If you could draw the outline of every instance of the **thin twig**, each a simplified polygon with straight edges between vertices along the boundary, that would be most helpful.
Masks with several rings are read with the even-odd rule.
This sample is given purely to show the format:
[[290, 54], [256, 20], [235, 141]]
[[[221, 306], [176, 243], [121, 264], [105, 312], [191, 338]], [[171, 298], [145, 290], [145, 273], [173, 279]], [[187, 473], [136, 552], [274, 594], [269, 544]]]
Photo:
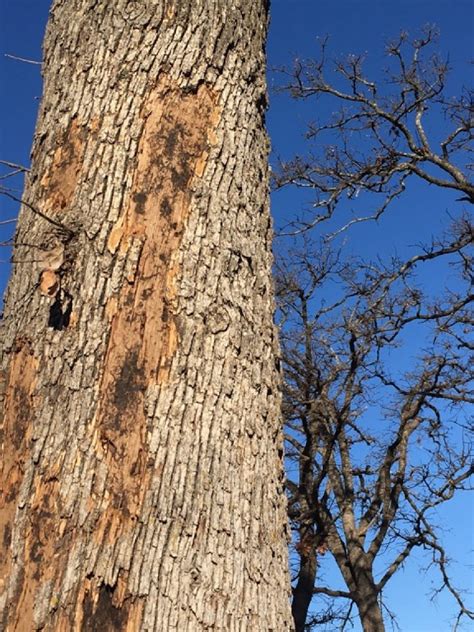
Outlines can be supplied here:
[[14, 201], [24, 205], [28, 208], [34, 213], [58, 228], [63, 232], [67, 233], [71, 237], [74, 233], [74, 231], [58, 221], [50, 217], [29, 203], [13, 195], [7, 191], [2, 189], [0, 193], [8, 197]]
[[17, 164], [12, 162], [0, 159], [0, 164], [6, 166], [10, 168], [16, 169], [23, 172], [28, 172], [31, 170], [30, 169], [22, 165]]
[[10, 59], [27, 63], [34, 65], [38, 65], [41, 66], [42, 62], [21, 57], [18, 56], [5, 53], [4, 55], [5, 57]]

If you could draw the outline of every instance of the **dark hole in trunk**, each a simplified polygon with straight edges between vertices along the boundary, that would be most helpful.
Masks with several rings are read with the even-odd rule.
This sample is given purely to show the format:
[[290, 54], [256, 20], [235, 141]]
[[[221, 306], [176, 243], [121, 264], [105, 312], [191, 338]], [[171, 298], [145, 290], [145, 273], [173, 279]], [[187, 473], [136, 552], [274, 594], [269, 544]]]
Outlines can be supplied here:
[[71, 294], [61, 289], [57, 294], [49, 312], [48, 326], [56, 330], [62, 330], [68, 327], [72, 311], [73, 302]]

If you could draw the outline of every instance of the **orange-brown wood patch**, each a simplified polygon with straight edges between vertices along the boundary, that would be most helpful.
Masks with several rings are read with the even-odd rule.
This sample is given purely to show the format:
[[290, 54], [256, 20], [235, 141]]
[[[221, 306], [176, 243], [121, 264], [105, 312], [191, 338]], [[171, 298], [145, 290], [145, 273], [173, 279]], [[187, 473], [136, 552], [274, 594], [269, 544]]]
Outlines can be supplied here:
[[[13, 525], [18, 502], [18, 495], [23, 477], [28, 451], [26, 447], [30, 439], [32, 430], [33, 406], [34, 393], [37, 376], [38, 361], [33, 354], [30, 343], [26, 340], [18, 340], [16, 350], [12, 353], [5, 393], [1, 439], [0, 490], [0, 593], [3, 588], [10, 572], [11, 566], [11, 553], [10, 549]], [[22, 606], [27, 610], [32, 611], [33, 602], [25, 595]]]
[[98, 124], [95, 119], [88, 129], [81, 125], [75, 117], [66, 130], [61, 136], [55, 149], [51, 166], [43, 176], [41, 182], [43, 189], [43, 210], [47, 212], [60, 213], [70, 206], [82, 168], [86, 140], [91, 134], [95, 139]]
[[144, 412], [144, 397], [148, 385], [167, 382], [170, 364], [179, 342], [179, 332], [175, 317], [175, 282], [179, 270], [173, 258], [180, 245], [191, 202], [192, 181], [203, 174], [210, 147], [215, 140], [215, 130], [220, 118], [216, 95], [203, 85], [194, 93], [185, 93], [165, 79], [151, 92], [142, 112], [145, 122], [140, 142], [132, 190], [124, 213], [111, 232], [108, 243], [109, 252], [125, 254], [132, 248], [140, 247], [141, 251], [136, 273], [126, 279], [120, 293], [109, 301], [106, 312], [111, 319], [111, 330], [101, 386], [101, 402], [97, 417], [99, 448], [105, 454], [109, 464], [108, 482], [111, 497], [109, 511], [103, 512], [95, 533], [96, 538], [112, 542], [124, 532], [139, 513], [150, 472], [146, 447], [146, 420]]

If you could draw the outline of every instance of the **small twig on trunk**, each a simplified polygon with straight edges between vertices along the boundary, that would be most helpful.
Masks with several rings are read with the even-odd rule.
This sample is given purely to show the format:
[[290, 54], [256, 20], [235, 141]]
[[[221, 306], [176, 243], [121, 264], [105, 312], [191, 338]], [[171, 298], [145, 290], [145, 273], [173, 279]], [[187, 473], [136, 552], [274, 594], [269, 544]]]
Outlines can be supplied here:
[[19, 171], [23, 172], [27, 172], [31, 171], [27, 167], [8, 161], [0, 159], [0, 164]]
[[5, 53], [4, 55], [5, 57], [10, 59], [27, 63], [34, 65], [38, 65], [41, 66], [42, 62], [21, 57], [18, 56]]
[[22, 200], [4, 189], [0, 189], [0, 193], [8, 197], [14, 201], [24, 205], [31, 210], [31, 211], [59, 229], [64, 233], [71, 237], [74, 235], [74, 231], [69, 228], [60, 222], [50, 217], [43, 212], [24, 200]]

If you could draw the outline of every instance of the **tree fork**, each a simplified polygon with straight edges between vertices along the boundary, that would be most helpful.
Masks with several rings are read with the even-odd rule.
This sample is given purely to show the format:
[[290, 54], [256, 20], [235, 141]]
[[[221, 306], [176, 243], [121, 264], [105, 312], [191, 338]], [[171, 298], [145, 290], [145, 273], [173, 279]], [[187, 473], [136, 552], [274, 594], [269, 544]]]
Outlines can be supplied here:
[[[0, 603], [6, 631], [133, 630], [292, 630], [287, 571], [286, 511], [282, 484], [279, 383], [275, 360], [277, 345], [272, 320], [271, 227], [268, 209], [265, 62], [264, 50], [268, 8], [266, 0], [146, 1], [54, 0], [44, 44], [44, 91], [17, 233], [13, 272], [6, 296], [1, 345], [0, 401], [2, 413]], [[70, 228], [67, 236], [44, 217]]]

